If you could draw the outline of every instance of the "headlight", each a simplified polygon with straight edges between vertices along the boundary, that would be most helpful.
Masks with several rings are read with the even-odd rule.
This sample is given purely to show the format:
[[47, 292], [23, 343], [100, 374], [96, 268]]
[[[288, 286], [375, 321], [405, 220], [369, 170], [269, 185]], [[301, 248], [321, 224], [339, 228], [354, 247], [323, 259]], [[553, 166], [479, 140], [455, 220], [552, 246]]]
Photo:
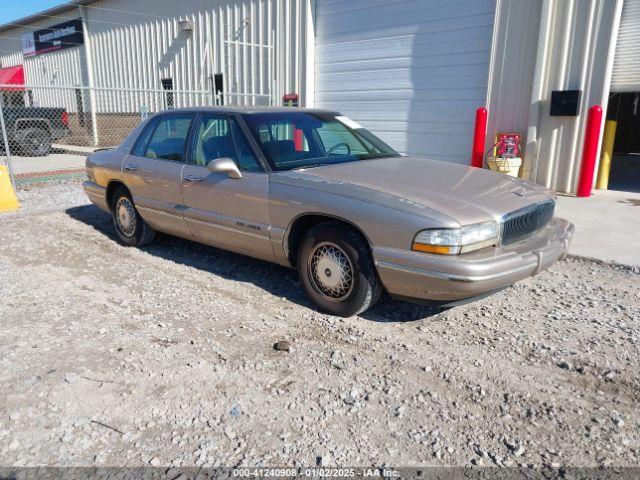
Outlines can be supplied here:
[[496, 222], [488, 222], [455, 229], [440, 229], [424, 230], [418, 233], [415, 237], [412, 244], [412, 250], [422, 252], [453, 255], [472, 251], [489, 246], [497, 244], [498, 238], [498, 227]]

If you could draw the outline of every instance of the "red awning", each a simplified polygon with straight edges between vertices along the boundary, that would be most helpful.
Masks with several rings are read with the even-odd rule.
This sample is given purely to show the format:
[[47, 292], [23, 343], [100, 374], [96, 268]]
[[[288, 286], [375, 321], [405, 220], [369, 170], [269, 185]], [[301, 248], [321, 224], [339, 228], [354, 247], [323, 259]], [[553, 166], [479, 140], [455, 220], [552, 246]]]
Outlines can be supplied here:
[[24, 86], [24, 70], [22, 65], [18, 65], [20, 66], [16, 66], [5, 68], [0, 69], [0, 90], [9, 91], [19, 91], [24, 89], [20, 87], [10, 87], [6, 85], [11, 85]]

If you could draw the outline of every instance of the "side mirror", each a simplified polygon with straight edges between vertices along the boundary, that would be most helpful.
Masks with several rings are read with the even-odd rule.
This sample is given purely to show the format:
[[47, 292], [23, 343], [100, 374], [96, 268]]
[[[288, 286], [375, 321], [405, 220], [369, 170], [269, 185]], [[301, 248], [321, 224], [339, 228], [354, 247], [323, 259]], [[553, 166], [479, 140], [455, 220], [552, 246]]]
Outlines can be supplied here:
[[242, 175], [236, 164], [231, 158], [222, 158], [214, 159], [207, 164], [207, 169], [212, 173], [224, 173], [228, 175], [229, 178], [238, 179], [242, 178]]

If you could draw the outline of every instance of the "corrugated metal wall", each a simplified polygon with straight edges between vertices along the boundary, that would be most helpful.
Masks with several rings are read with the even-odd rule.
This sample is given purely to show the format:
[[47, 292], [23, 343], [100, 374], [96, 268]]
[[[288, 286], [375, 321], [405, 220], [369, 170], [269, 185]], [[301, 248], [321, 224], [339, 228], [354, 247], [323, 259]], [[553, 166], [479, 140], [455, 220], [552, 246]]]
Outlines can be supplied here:
[[[529, 0], [525, 6], [520, 0], [501, 0], [501, 17], [496, 27], [497, 31], [495, 48], [497, 52], [510, 46], [528, 53], [521, 55], [494, 54], [491, 70], [491, 99], [489, 113], [494, 130], [516, 130], [523, 135], [525, 147], [523, 170], [524, 177], [560, 192], [575, 192], [581, 165], [581, 157], [588, 109], [596, 104], [606, 108], [613, 60], [613, 51], [620, 15], [621, 0]], [[555, 90], [582, 90], [578, 116], [550, 116], [551, 93]], [[536, 44], [535, 54], [517, 38], [508, 43], [509, 37], [526, 36], [529, 45]], [[529, 91], [529, 102], [524, 101]]]
[[[528, 126], [529, 113], [534, 83], [536, 63], [535, 61], [539, 35], [541, 4], [540, 0], [501, 0], [494, 30], [494, 44], [492, 58], [494, 68], [490, 68], [490, 80], [488, 105], [489, 109], [486, 145], [486, 151], [495, 143], [496, 134], [500, 132], [515, 132], [525, 136]], [[531, 173], [525, 169], [525, 175]]]
[[495, 9], [495, 0], [317, 0], [316, 34], [315, 99], [317, 106], [338, 110], [354, 118], [400, 151], [461, 163], [469, 163], [475, 109], [486, 103], [488, 70]]
[[[172, 78], [174, 89], [180, 91], [211, 91], [211, 75], [223, 72], [227, 102], [242, 100], [252, 105], [255, 99], [264, 99], [256, 103], [268, 103], [270, 93], [274, 102], [279, 102], [284, 93], [295, 92], [300, 93], [303, 104], [306, 97], [305, 58], [305, 37], [306, 17], [311, 14], [308, 0], [183, 0], [179, 2], [167, 0], [102, 0], [88, 5], [85, 10], [90, 42], [95, 87], [123, 89], [162, 89], [162, 78]], [[80, 86], [89, 84], [83, 46], [22, 59], [20, 38], [22, 33], [80, 17], [80, 10], [75, 8], [53, 18], [0, 33], [0, 61], [4, 67], [24, 63], [27, 84], [48, 86]], [[135, 111], [138, 107], [132, 94], [111, 91], [101, 93], [98, 99], [99, 111]], [[199, 100], [197, 95], [176, 94], [176, 106], [197, 104]], [[179, 30], [179, 20], [189, 20], [193, 26], [193, 31]], [[157, 101], [158, 96], [149, 95], [149, 103]]]

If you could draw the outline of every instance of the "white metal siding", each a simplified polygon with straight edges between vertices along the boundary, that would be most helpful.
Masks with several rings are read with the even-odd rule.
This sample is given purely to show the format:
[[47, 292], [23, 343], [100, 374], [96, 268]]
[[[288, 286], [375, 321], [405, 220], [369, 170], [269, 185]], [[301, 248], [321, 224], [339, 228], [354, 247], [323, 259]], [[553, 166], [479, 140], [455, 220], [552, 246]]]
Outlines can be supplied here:
[[[58, 17], [36, 21], [26, 26], [16, 26], [16, 28], [0, 32], [0, 63], [3, 67], [24, 65], [25, 84], [32, 85], [52, 85], [79, 86], [83, 84], [83, 56], [82, 47], [76, 47], [23, 58], [21, 38], [23, 34], [72, 19], [80, 17], [77, 8], [63, 13]], [[70, 112], [76, 112], [76, 97], [73, 89], [60, 90], [48, 89], [34, 89], [32, 93], [35, 106], [63, 106]]]
[[[274, 102], [280, 103], [283, 93], [297, 92], [304, 106], [306, 97], [306, 18], [311, 15], [309, 0], [136, 0], [100, 0], [86, 6], [86, 17], [93, 61], [94, 87], [120, 89], [162, 89], [161, 78], [173, 78], [176, 107], [198, 103], [198, 96], [183, 93], [210, 89], [209, 75], [223, 73], [227, 100], [236, 103], [243, 96], [271, 94]], [[81, 16], [79, 8], [72, 8], [56, 16], [0, 32], [0, 63], [3, 67], [24, 64], [26, 84], [44, 86], [87, 86], [88, 75], [83, 46], [24, 58], [21, 51], [21, 34]], [[97, 97], [97, 111], [138, 111], [135, 94], [110, 90]], [[178, 31], [179, 20], [191, 20], [193, 32]], [[44, 88], [34, 91], [35, 100], [43, 105]], [[76, 99], [71, 97], [66, 107], [73, 111]], [[273, 45], [273, 55], [258, 45]], [[162, 97], [150, 96], [150, 108]]]
[[611, 83], [611, 92], [635, 92], [640, 91], [640, 0], [624, 0], [623, 7], [614, 59], [614, 64]]
[[488, 71], [495, 7], [495, 0], [456, 1], [452, 0], [316, 0], [315, 106], [341, 111], [358, 121], [400, 151], [461, 163], [469, 163], [475, 109], [486, 103]]

